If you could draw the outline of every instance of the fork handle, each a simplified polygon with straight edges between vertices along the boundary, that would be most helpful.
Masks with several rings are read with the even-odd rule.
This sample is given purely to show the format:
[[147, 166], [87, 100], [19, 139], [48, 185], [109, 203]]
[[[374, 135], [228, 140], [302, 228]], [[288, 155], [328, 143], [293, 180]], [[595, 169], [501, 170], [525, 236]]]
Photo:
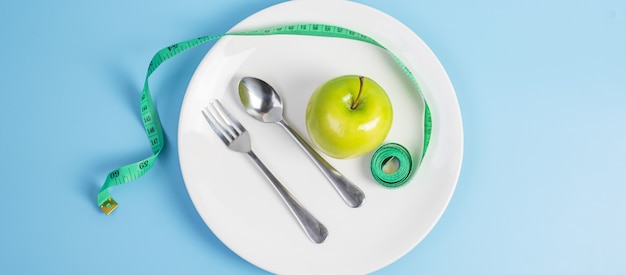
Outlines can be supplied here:
[[326, 227], [313, 216], [308, 210], [304, 208], [288, 190], [271, 172], [257, 156], [253, 151], [249, 151], [247, 154], [250, 158], [263, 173], [267, 179], [271, 182], [274, 188], [280, 196], [300, 225], [309, 239], [316, 243], [322, 243], [328, 235], [328, 231]]

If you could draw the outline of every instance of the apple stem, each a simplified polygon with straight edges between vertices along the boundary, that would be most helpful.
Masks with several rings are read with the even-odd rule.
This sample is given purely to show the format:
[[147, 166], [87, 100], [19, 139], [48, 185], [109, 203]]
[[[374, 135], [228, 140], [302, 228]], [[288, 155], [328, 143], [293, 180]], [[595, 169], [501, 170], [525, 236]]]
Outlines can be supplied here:
[[357, 96], [351, 105], [351, 109], [354, 110], [358, 105], [360, 97], [362, 93], [363, 86], [364, 80], [364, 76], [359, 76], [360, 86], [359, 85], [359, 90]]

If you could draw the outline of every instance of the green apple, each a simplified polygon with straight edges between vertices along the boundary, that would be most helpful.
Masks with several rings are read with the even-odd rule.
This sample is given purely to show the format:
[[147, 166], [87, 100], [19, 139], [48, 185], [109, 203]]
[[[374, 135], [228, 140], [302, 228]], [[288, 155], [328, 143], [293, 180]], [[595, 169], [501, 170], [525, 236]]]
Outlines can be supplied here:
[[310, 97], [306, 111], [306, 127], [309, 135], [314, 144], [324, 153], [331, 157], [339, 159], [353, 158], [367, 153], [378, 147], [385, 139], [392, 125], [393, 113], [391, 101], [383, 88], [371, 78], [355, 75], [345, 75], [331, 79], [317, 88]]

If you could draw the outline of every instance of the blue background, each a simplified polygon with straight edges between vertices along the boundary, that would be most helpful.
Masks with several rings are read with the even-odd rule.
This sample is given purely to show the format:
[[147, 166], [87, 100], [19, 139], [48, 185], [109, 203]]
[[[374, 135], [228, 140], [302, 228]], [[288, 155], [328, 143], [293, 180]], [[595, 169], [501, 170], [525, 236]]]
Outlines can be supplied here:
[[[183, 95], [192, 73], [210, 45], [185, 53], [163, 65], [150, 81], [167, 137], [166, 148], [152, 170], [136, 182], [114, 189], [114, 196], [121, 206], [109, 217], [96, 208], [96, 194], [109, 171], [152, 154], [139, 117], [139, 95], [149, 60], [158, 49], [173, 43], [202, 35], [222, 33], [252, 13], [282, 1], [275, 0], [85, 1], [3, 1], [0, 5], [0, 141], [3, 147], [0, 160], [0, 269], [7, 274], [265, 274], [226, 248], [203, 223], [187, 195], [178, 164], [177, 145], [177, 121]], [[356, 0], [394, 16], [418, 34], [439, 57], [455, 86], [463, 117], [465, 136], [465, 154], [458, 186], [448, 209], [430, 234], [414, 250], [376, 274], [626, 274], [626, 0], [472, 1]]]

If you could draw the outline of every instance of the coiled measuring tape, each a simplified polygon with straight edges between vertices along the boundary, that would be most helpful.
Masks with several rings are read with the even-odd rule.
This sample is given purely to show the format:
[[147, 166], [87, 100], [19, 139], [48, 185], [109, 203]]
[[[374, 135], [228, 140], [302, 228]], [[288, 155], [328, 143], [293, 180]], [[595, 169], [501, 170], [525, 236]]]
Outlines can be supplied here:
[[[373, 155], [371, 159], [370, 169], [373, 177], [380, 185], [390, 188], [395, 188], [404, 185], [410, 177], [413, 167], [413, 161], [408, 150], [402, 145], [395, 143], [388, 143], [378, 148]], [[395, 165], [387, 165], [392, 162], [398, 163]], [[392, 166], [392, 168], [387, 168], [388, 166]]]
[[[432, 126], [431, 114], [418, 83], [413, 75], [397, 56], [373, 39], [363, 34], [341, 27], [322, 24], [296, 24], [284, 26], [257, 30], [233, 32], [222, 34], [199, 37], [171, 45], [160, 50], [155, 54], [149, 64], [141, 95], [141, 114], [144, 127], [152, 148], [152, 155], [140, 161], [123, 166], [108, 173], [107, 177], [98, 194], [98, 205], [103, 212], [108, 215], [117, 208], [118, 204], [112, 197], [109, 190], [113, 187], [132, 181], [142, 176], [151, 169], [164, 146], [164, 135], [161, 123], [150, 93], [148, 81], [153, 72], [165, 61], [189, 49], [194, 48], [207, 42], [227, 36], [289, 35], [298, 35], [343, 38], [365, 42], [381, 48], [387, 51], [413, 83], [424, 102], [424, 139], [421, 159], [423, 159], [429, 145]], [[413, 171], [417, 170], [417, 165], [408, 170], [405, 181], [409, 179]], [[407, 157], [411, 157], [407, 151]]]

